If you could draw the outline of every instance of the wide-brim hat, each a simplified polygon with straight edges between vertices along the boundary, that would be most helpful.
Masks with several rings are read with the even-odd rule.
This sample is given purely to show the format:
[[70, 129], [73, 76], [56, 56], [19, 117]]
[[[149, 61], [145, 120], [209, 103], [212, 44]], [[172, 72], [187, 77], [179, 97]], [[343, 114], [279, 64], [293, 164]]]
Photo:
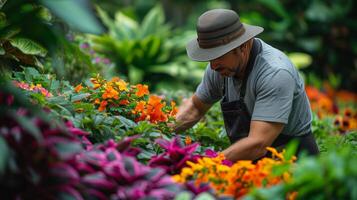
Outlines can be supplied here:
[[196, 28], [197, 30], [197, 38], [192, 39], [186, 46], [187, 53], [189, 57], [193, 60], [198, 61], [208, 61], [213, 60], [223, 55], [246, 42], [260, 33], [264, 30], [262, 27], [241, 23], [240, 19], [238, 15], [235, 11], [226, 9], [214, 9], [206, 12], [201, 15], [198, 20]]

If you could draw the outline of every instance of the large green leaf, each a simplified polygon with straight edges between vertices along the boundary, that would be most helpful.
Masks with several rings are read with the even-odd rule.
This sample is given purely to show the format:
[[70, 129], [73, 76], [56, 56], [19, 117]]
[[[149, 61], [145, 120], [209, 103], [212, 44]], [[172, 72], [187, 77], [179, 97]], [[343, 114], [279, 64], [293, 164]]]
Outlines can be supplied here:
[[149, 12], [145, 17], [142, 23], [140, 32], [139, 33], [139, 38], [144, 38], [149, 35], [152, 35], [156, 33], [162, 28], [163, 28], [165, 17], [164, 19], [164, 14], [162, 8], [159, 6], [155, 6], [154, 8], [149, 11]]
[[116, 27], [117, 39], [122, 40], [128, 39], [127, 40], [131, 39], [135, 39], [139, 30], [138, 28], [139, 26], [137, 22], [119, 11], [115, 15], [115, 22], [114, 22]]
[[88, 1], [86, 0], [74, 0], [76, 1], [70, 0], [39, 0], [41, 2], [57, 15], [75, 28], [79, 29], [79, 30], [84, 32], [96, 34], [100, 34], [104, 32], [104, 28], [99, 21], [95, 16], [92, 10]]
[[45, 57], [47, 53], [47, 50], [39, 44], [31, 40], [23, 38], [14, 38], [9, 40], [9, 41], [11, 44], [11, 45], [17, 48], [22, 52], [25, 54], [36, 55], [40, 56]]

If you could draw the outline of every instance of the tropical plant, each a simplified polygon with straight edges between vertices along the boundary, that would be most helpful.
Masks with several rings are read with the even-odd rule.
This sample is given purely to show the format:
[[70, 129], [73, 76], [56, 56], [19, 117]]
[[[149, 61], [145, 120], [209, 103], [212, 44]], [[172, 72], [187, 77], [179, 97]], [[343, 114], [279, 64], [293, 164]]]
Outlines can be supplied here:
[[[191, 31], [184, 34], [178, 32], [176, 37], [172, 37], [172, 31], [169, 25], [165, 23], [165, 18], [161, 6], [155, 6], [147, 14], [140, 24], [119, 10], [115, 15], [115, 20], [111, 19], [104, 11], [98, 8], [98, 12], [104, 23], [109, 27], [109, 33], [101, 36], [90, 36], [89, 38], [94, 50], [110, 58], [115, 64], [119, 74], [126, 77], [133, 84], [137, 83], [148, 82], [153, 88], [158, 86], [157, 84], [161, 82], [179, 85], [184, 85], [192, 82], [197, 83], [203, 72], [203, 68], [191, 62], [187, 62], [184, 46], [186, 40], [193, 35]], [[171, 80], [176, 79], [176, 84]], [[164, 86], [164, 84], [159, 85]]]

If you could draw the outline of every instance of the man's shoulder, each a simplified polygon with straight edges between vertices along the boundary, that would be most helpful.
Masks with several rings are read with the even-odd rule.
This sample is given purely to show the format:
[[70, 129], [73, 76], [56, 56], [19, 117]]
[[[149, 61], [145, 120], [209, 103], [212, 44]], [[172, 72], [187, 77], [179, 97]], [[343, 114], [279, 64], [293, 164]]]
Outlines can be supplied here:
[[296, 72], [296, 69], [293, 64], [289, 58], [285, 53], [278, 49], [264, 42], [263, 40], [259, 39], [262, 44], [262, 50], [260, 54], [258, 55], [259, 59], [258, 60], [258, 64], [260, 67], [259, 71], [264, 74], [271, 73], [275, 73], [278, 71], [282, 70], [286, 70], [293, 74], [297, 73]]

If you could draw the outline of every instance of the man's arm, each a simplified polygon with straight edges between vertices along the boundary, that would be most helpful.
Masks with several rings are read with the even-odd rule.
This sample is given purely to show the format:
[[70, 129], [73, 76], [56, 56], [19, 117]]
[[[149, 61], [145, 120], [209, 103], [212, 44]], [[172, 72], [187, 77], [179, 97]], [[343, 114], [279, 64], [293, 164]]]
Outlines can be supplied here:
[[181, 105], [177, 114], [176, 117], [175, 132], [181, 132], [189, 128], [190, 128], [198, 122], [204, 115], [209, 109], [212, 105], [203, 103], [195, 94]]
[[238, 160], [253, 160], [263, 157], [267, 152], [265, 148], [271, 146], [273, 142], [278, 136], [281, 132], [285, 124], [273, 122], [257, 121], [251, 121], [250, 128], [249, 136], [238, 141], [226, 149], [222, 152], [226, 158], [234, 162]]

